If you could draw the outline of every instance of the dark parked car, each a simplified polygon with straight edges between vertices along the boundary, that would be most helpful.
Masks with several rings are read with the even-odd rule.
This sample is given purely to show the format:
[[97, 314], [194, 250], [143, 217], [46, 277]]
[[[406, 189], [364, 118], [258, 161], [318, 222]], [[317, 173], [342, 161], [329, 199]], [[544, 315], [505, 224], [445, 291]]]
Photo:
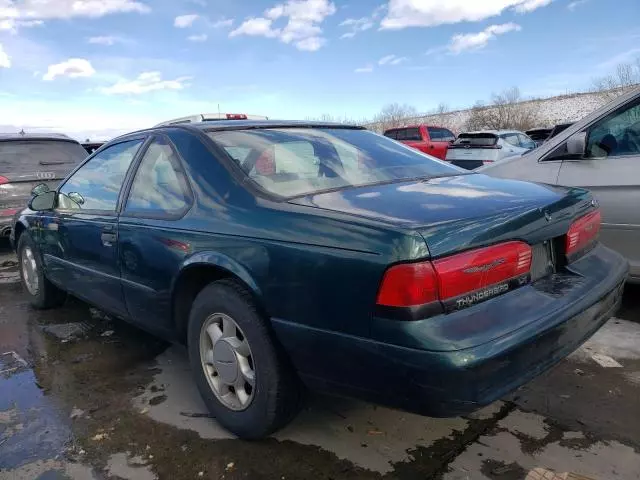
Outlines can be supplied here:
[[549, 136], [552, 131], [552, 128], [537, 128], [528, 130], [524, 133], [535, 142], [537, 146], [541, 146]]
[[221, 424], [242, 438], [261, 438], [286, 424], [297, 412], [302, 384], [434, 416], [454, 416], [474, 410], [505, 395], [567, 356], [598, 329], [617, 309], [628, 267], [625, 259], [597, 242], [600, 214], [589, 192], [578, 188], [553, 187], [474, 174], [427, 157], [392, 140], [357, 127], [309, 123], [264, 121], [221, 122], [161, 127], [130, 134], [111, 141], [79, 167], [54, 191], [39, 193], [16, 220], [13, 238], [18, 253], [23, 283], [35, 308], [60, 306], [68, 292], [148, 330], [187, 345], [194, 378], [209, 409]]
[[88, 154], [91, 154], [98, 150], [104, 143], [105, 142], [84, 142], [86, 143], [82, 143], [82, 147], [86, 150]]
[[8, 238], [10, 233], [13, 215], [24, 208], [31, 197], [33, 187], [44, 182], [52, 188], [56, 187], [58, 183], [62, 179], [87, 156], [85, 151], [78, 142], [64, 135], [48, 134], [0, 134], [0, 237]]

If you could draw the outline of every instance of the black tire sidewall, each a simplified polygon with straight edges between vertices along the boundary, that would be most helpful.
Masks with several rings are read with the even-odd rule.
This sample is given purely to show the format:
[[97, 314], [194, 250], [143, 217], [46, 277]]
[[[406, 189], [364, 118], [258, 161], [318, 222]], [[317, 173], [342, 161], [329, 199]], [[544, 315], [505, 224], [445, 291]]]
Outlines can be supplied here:
[[[191, 310], [188, 332], [188, 346], [190, 362], [198, 388], [207, 406], [220, 424], [240, 437], [250, 439], [263, 437], [271, 433], [288, 420], [283, 418], [280, 402], [285, 402], [289, 392], [282, 391], [293, 387], [287, 380], [288, 372], [281, 359], [271, 333], [255, 306], [248, 302], [246, 297], [227, 284], [216, 282], [206, 287], [197, 297]], [[223, 313], [231, 317], [241, 329], [251, 348], [256, 378], [254, 396], [248, 408], [242, 411], [234, 411], [221, 404], [210, 387], [203, 370], [200, 358], [200, 331], [207, 318], [214, 313]]]

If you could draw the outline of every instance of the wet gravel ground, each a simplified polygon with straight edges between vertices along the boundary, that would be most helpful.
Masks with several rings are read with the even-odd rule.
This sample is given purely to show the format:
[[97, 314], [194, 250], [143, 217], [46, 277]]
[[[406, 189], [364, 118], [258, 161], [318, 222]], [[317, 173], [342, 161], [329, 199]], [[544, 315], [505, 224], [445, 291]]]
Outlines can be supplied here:
[[[0, 245], [0, 479], [299, 479], [428, 479], [507, 479], [542, 478], [545, 469], [572, 473], [597, 480], [640, 479], [640, 322], [640, 288], [628, 287], [620, 314], [573, 356], [506, 399], [467, 418], [431, 419], [355, 401], [309, 394], [304, 410], [292, 424], [272, 438], [258, 442], [245, 442], [232, 438], [207, 413], [191, 381], [186, 352], [71, 298], [64, 307], [43, 313], [30, 309], [17, 281], [17, 263], [8, 248]], [[611, 360], [617, 365], [605, 368], [593, 358]]]

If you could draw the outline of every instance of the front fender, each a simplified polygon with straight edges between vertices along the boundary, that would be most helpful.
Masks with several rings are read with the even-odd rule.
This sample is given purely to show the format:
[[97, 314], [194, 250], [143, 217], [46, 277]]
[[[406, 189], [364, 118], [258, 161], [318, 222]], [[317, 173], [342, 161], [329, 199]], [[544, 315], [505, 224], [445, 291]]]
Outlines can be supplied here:
[[256, 281], [247, 269], [233, 258], [219, 252], [209, 251], [196, 253], [186, 258], [181, 265], [179, 273], [173, 281], [172, 291], [175, 291], [176, 283], [178, 280], [188, 269], [199, 266], [210, 266], [222, 269], [234, 275], [247, 285], [256, 296], [261, 297], [261, 291]]

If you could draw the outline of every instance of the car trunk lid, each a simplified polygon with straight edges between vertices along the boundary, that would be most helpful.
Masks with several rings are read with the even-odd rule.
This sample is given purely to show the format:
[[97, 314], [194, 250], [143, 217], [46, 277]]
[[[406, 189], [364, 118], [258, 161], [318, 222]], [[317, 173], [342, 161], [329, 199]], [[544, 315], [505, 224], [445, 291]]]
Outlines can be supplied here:
[[479, 174], [463, 175], [369, 186], [315, 194], [291, 200], [295, 203], [345, 213], [379, 221], [398, 227], [414, 230], [420, 233], [425, 240], [432, 257], [436, 258], [473, 248], [511, 240], [522, 240], [533, 246], [566, 234], [572, 220], [581, 212], [591, 207], [591, 196], [586, 190], [499, 179]]

